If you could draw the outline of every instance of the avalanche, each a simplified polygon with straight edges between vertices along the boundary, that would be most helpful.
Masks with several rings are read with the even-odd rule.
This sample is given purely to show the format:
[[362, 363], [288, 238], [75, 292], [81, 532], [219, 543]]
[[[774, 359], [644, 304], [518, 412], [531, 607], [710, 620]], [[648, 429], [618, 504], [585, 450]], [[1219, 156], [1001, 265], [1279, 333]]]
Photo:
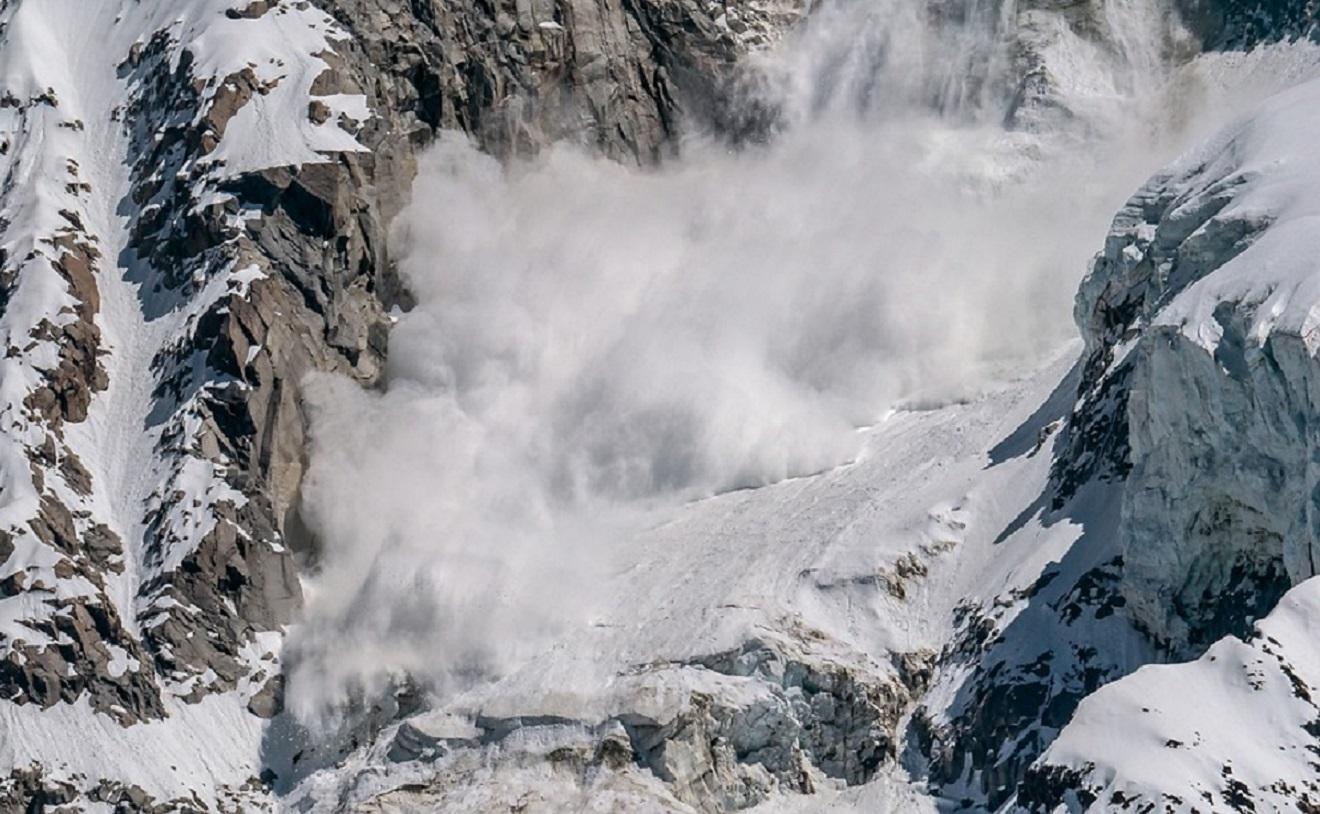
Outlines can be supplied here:
[[525, 2], [0, 0], [0, 762], [0, 810], [173, 811], [837, 811], [1314, 809], [1320, 802], [1316, 768], [1315, 550], [1320, 532], [1315, 323], [1320, 232], [1320, 50], [1285, 28], [1251, 52], [1201, 53], [1274, 23], [1141, 0], [1083, 4], [845, 0], [807, 9], [791, 2]]

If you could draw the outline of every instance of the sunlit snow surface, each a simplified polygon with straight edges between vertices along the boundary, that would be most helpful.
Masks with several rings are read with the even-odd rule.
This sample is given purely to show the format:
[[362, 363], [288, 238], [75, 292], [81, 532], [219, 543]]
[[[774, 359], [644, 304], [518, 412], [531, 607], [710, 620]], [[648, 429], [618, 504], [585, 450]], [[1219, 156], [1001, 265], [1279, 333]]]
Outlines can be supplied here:
[[[1105, 801], [1119, 795], [1157, 800], [1179, 799], [1189, 805], [1222, 805], [1236, 782], [1244, 797], [1275, 810], [1292, 810], [1301, 795], [1318, 796], [1314, 748], [1320, 713], [1313, 696], [1320, 681], [1315, 632], [1320, 615], [1320, 579], [1312, 578], [1294, 587], [1256, 628], [1249, 642], [1227, 637], [1193, 663], [1145, 667], [1090, 696], [1042, 759], [1044, 763], [1080, 771], [1084, 784]], [[1184, 290], [1157, 314], [1156, 323], [1178, 326], [1186, 336], [1213, 351], [1223, 336], [1214, 312], [1220, 302], [1235, 302], [1251, 318], [1250, 339], [1261, 344], [1273, 332], [1300, 337], [1314, 355], [1320, 303], [1320, 155], [1314, 145], [1320, 126], [1320, 82], [1313, 81], [1268, 100], [1259, 112], [1194, 150], [1169, 169], [1190, 202], [1209, 188], [1231, 189], [1232, 201], [1215, 216], [1226, 221], [1245, 219], [1266, 228], [1232, 260]]]
[[1227, 263], [1181, 292], [1159, 313], [1155, 323], [1179, 326], [1185, 335], [1212, 351], [1218, 346], [1223, 330], [1213, 315], [1222, 302], [1246, 302], [1255, 316], [1248, 331], [1252, 342], [1261, 343], [1275, 330], [1301, 337], [1312, 354], [1320, 349], [1320, 274], [1320, 194], [1320, 149], [1316, 148], [1315, 134], [1320, 132], [1320, 85], [1311, 82], [1270, 99], [1249, 119], [1228, 128], [1165, 170], [1181, 184], [1189, 204], [1206, 190], [1225, 189], [1232, 199], [1214, 218], [1223, 222], [1241, 221], [1264, 231]]

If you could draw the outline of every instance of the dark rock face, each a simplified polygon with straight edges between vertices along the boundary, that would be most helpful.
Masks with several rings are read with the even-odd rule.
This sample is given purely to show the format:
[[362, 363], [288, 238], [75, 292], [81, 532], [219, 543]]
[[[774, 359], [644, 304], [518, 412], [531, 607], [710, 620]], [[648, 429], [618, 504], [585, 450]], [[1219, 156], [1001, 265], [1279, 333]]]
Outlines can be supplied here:
[[741, 21], [736, 27], [717, 25], [704, 6], [689, 0], [605, 0], [596, 3], [561, 0], [459, 4], [389, 0], [324, 0], [324, 6], [354, 37], [315, 85], [314, 92], [365, 93], [377, 116], [362, 135], [377, 157], [398, 162], [400, 183], [377, 185], [394, 199], [384, 209], [386, 219], [395, 212], [410, 178], [413, 150], [439, 129], [460, 129], [496, 156], [526, 155], [553, 141], [569, 141], [628, 162], [652, 163], [668, 151], [683, 119], [691, 127], [719, 120], [731, 102], [728, 92], [737, 58], [749, 48], [769, 41], [795, 20], [803, 9], [790, 2], [763, 12], [750, 6], [728, 7]]
[[1320, 39], [1320, 5], [1314, 0], [1180, 0], [1179, 5], [1190, 26], [1208, 47], [1214, 49], [1248, 49], [1262, 44], [1298, 38]]
[[1094, 792], [1084, 787], [1083, 781], [1089, 769], [1084, 768], [1075, 770], [1057, 766], [1048, 766], [1030, 770], [1021, 783], [1017, 801], [1022, 807], [1030, 811], [1047, 811], [1059, 806], [1088, 808], [1099, 799]]

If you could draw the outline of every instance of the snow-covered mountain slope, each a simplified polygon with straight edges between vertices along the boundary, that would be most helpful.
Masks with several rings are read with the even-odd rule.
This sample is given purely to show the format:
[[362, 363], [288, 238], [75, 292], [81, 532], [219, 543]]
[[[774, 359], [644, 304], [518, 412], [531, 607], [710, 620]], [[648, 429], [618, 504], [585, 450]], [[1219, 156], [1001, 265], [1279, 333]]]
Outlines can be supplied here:
[[[3, 682], [8, 799], [20, 806], [53, 775], [82, 778], [111, 804], [124, 794], [216, 798], [220, 785], [241, 785], [260, 771], [255, 758], [193, 744], [167, 769], [158, 742], [189, 743], [206, 730], [219, 742], [250, 742], [261, 726], [244, 708], [275, 679], [280, 628], [298, 607], [299, 587], [291, 556], [274, 526], [268, 494], [249, 485], [245, 462], [256, 453], [231, 423], [246, 418], [238, 406], [269, 388], [273, 343], [230, 346], [220, 341], [237, 311], [260, 311], [271, 267], [246, 233], [236, 198], [222, 187], [252, 171], [320, 157], [318, 150], [361, 150], [350, 133], [305, 125], [306, 94], [335, 30], [327, 17], [304, 7], [255, 18], [204, 3], [160, 4], [7, 3], [3, 11], [3, 92], [6, 103], [4, 222], [6, 360], [3, 637]], [[215, 692], [232, 694], [227, 702], [196, 703]]]
[[1222, 638], [1195, 662], [1146, 667], [1090, 696], [1033, 770], [1022, 799], [1044, 810], [1062, 805], [1066, 809], [1140, 807], [1153, 804], [1164, 810], [1313, 811], [1320, 792], [1314, 758], [1317, 710], [1313, 695], [1320, 682], [1312, 633], [1317, 612], [1315, 579], [1309, 579], [1287, 593], [1246, 642], [1235, 637]]
[[[0, 702], [0, 810], [179, 811], [212, 810], [941, 810], [1124, 804], [1119, 794], [1277, 809], [1309, 804], [1308, 595], [1312, 565], [1311, 364], [1315, 84], [1295, 89], [1161, 172], [1122, 209], [1076, 301], [1084, 346], [1055, 341], [1054, 294], [1069, 292], [1093, 246], [1077, 242], [1166, 152], [1222, 115], [1317, 73], [1313, 5], [1143, 2], [787, 3], [191, 0], [0, 0]], [[473, 160], [446, 131], [462, 131], [486, 154], [473, 206], [428, 224], [438, 165]], [[1251, 729], [1188, 729], [1184, 681]], [[625, 303], [610, 296], [639, 251], [654, 274]], [[1170, 712], [1137, 749], [1113, 746], [1148, 724], [1149, 695]], [[661, 438], [634, 459], [597, 444], [601, 426], [624, 444]], [[586, 157], [518, 163], [554, 142], [573, 143]], [[1195, 55], [1199, 47], [1275, 41], [1249, 54]], [[693, 397], [679, 417], [655, 408], [655, 395]], [[639, 341], [633, 323], [666, 326], [660, 341]], [[492, 291], [508, 321], [479, 322]], [[490, 529], [528, 531], [518, 547]]]
[[[1314, 158], [1308, 147], [1318, 85], [1314, 80], [1280, 96], [1157, 174], [1121, 211], [1076, 300], [1085, 344], [1029, 378], [1004, 383], [965, 403], [896, 412], [866, 431], [858, 460], [827, 472], [652, 512], [591, 586], [598, 624], [567, 636], [513, 672], [382, 728], [370, 746], [299, 781], [292, 798], [317, 810], [376, 805], [381, 810], [721, 810], [752, 805], [803, 810], [1114, 809], [1153, 802], [1170, 810], [1305, 810], [1312, 800], [1310, 647], [1305, 638], [1307, 582], [1292, 591], [1247, 646], [1237, 642], [1290, 585], [1312, 576], [1307, 550], [1309, 373], [1314, 357], [1305, 342], [1312, 310]], [[1307, 73], [1292, 53], [1273, 69], [1288, 77]], [[1205, 653], [1190, 665], [1141, 667]], [[1226, 314], [1245, 324], [1233, 339]], [[1296, 524], [1271, 532], [1252, 523]]]
[[[1130, 377], [1126, 418], [1129, 429], [1120, 542], [1125, 560], [1123, 594], [1133, 619], [1171, 656], [1209, 651], [1191, 664], [1145, 669], [1088, 699], [1033, 773], [1040, 779], [1039, 801], [1156, 801], [1239, 810], [1305, 810], [1318, 804], [1311, 726], [1314, 651], [1304, 632], [1313, 619], [1316, 473], [1310, 428], [1314, 412], [1316, 284], [1320, 170], [1312, 143], [1320, 109], [1320, 83], [1311, 82], [1271, 99], [1260, 112], [1189, 154], [1152, 181], [1125, 210], [1079, 298], [1079, 311], [1123, 343], [1107, 353], [1108, 376]], [[1090, 335], [1098, 353], [1105, 336]]]

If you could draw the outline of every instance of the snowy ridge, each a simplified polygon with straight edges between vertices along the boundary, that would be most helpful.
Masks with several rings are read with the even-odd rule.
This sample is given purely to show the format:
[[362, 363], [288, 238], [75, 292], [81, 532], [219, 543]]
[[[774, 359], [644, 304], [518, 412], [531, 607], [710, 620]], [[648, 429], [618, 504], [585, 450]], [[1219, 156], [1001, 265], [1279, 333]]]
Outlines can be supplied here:
[[[338, 32], [327, 16], [305, 5], [217, 3], [43, 2], [6, 3], [3, 13], [2, 134], [4, 302], [0, 325], [8, 352], [3, 359], [3, 489], [0, 494], [0, 647], [6, 691], [4, 764], [19, 771], [31, 766], [50, 781], [90, 784], [113, 777], [154, 799], [219, 798], [222, 786], [238, 788], [257, 776], [261, 721], [245, 707], [278, 670], [279, 639], [240, 628], [232, 656], [189, 662], [162, 624], [173, 617], [203, 635], [204, 619], [239, 613], [233, 604], [201, 610], [168, 582], [226, 516], [242, 510], [249, 500], [224, 458], [205, 444], [199, 399], [210, 387], [238, 385], [197, 354], [199, 319], [245, 297], [265, 274], [236, 256], [233, 232], [191, 265], [189, 280], [138, 249], [157, 217], [190, 197], [187, 215], [225, 204], [219, 185], [250, 170], [324, 161], [325, 152], [364, 150], [346, 129], [368, 119], [362, 96], [329, 95], [320, 123], [308, 121], [311, 87]], [[160, 772], [169, 737], [186, 744], [204, 730], [219, 740], [190, 747], [198, 759]], [[208, 155], [174, 148], [180, 126], [199, 131]], [[117, 770], [105, 764], [103, 755], [123, 753]], [[240, 231], [246, 221], [234, 214], [227, 226]], [[235, 82], [255, 82], [243, 99]], [[169, 719], [123, 730], [136, 720]], [[278, 538], [250, 542], [279, 549]], [[75, 741], [50, 736], [83, 732]]]
[[[1305, 141], [1317, 121], [1314, 107], [1318, 91], [1312, 82], [1272, 98], [1264, 108], [1196, 148], [1164, 171], [1152, 186], [1170, 200], [1164, 239], [1185, 242], [1177, 270], [1171, 257], [1164, 257], [1149, 271], [1140, 265], [1157, 231], [1139, 223], [1122, 249], [1125, 264], [1117, 274], [1102, 262], [1084, 284], [1077, 311], [1088, 318], [1094, 309], [1099, 285], [1149, 286], [1142, 317], [1148, 324], [1177, 326], [1187, 338], [1214, 354], [1225, 332], [1214, 311], [1224, 302], [1238, 304], [1250, 318], [1248, 338], [1258, 345], [1276, 331], [1298, 335], [1314, 353], [1317, 288], [1311, 260], [1318, 206], [1310, 192], [1320, 174], [1320, 167]], [[1129, 235], [1116, 232], [1111, 241], [1126, 240]]]
[[[87, 192], [78, 161], [87, 139], [77, 95], [72, 94], [67, 65], [42, 65], [36, 57], [56, 40], [49, 20], [40, 15], [6, 8], [4, 140], [4, 256], [6, 263], [6, 305], [0, 320], [6, 350], [2, 374], [4, 431], [0, 439], [4, 460], [3, 518], [6, 546], [19, 551], [4, 564], [4, 578], [31, 567], [30, 579], [47, 585], [64, 599], [95, 596], [97, 588], [84, 579], [62, 583], [53, 571], [60, 555], [46, 547], [25, 524], [38, 514], [41, 489], [33, 479], [28, 450], [43, 446], [42, 412], [28, 405], [34, 393], [44, 387], [47, 376], [60, 368], [64, 350], [93, 357], [98, 343], [94, 329], [84, 329], [76, 340], [64, 330], [95, 312], [95, 283], [90, 279], [101, 236], [88, 232], [80, 215]], [[6, 602], [3, 648], [7, 654], [15, 638], [35, 639], [40, 646], [53, 640], [37, 631], [14, 626], [34, 609], [17, 610], [13, 599]], [[73, 383], [71, 396], [84, 405], [95, 382]], [[52, 486], [67, 500], [80, 500], [59, 477]], [[64, 264], [79, 265], [80, 278], [72, 285]], [[65, 91], [65, 108], [60, 110], [57, 85]]]
[[1074, 719], [1044, 755], [1037, 772], [1063, 777], [1073, 772], [1061, 801], [1067, 810], [1135, 807], [1155, 803], [1161, 810], [1308, 811], [1320, 802], [1320, 776], [1315, 765], [1316, 733], [1320, 715], [1314, 696], [1320, 686], [1320, 666], [1312, 637], [1320, 604], [1316, 580], [1308, 580], [1287, 593], [1247, 643], [1232, 637], [1219, 641], [1197, 660], [1187, 664], [1150, 666], [1097, 692], [1082, 703]]
[[1259, 346], [1275, 331], [1299, 336], [1313, 355], [1320, 349], [1320, 281], [1316, 275], [1316, 254], [1320, 247], [1320, 203], [1313, 191], [1320, 182], [1320, 159], [1311, 148], [1310, 136], [1320, 124], [1320, 84], [1312, 82], [1273, 98], [1247, 121], [1194, 152], [1170, 170], [1171, 182], [1188, 190], [1169, 217], [1178, 218], [1216, 198], [1227, 197], [1228, 201], [1209, 222], [1199, 225], [1188, 241], [1218, 230], [1239, 229], [1241, 250], [1213, 271], [1191, 283], [1160, 308], [1152, 323], [1178, 326], [1184, 335], [1214, 354], [1225, 339], [1224, 328], [1214, 313], [1224, 303], [1236, 303], [1250, 318], [1247, 339]]
[[[1316, 674], [1303, 620], [1314, 618], [1315, 531], [1314, 400], [1317, 245], [1317, 165], [1311, 143], [1320, 96], [1320, 82], [1312, 81], [1267, 101], [1261, 110], [1182, 159], [1143, 190], [1117, 221], [1109, 244], [1079, 297], [1079, 313], [1117, 299], [1112, 288], [1098, 300], [1091, 296], [1103, 280], [1142, 304], [1130, 314], [1128, 349], [1110, 368], [1133, 382], [1126, 413], [1133, 430], [1119, 539], [1126, 561], [1123, 595], [1129, 612], [1172, 657], [1209, 650], [1190, 664], [1145, 668], [1084, 700], [1074, 719], [1031, 771], [1024, 802], [1037, 807], [1099, 808], [1154, 803], [1177, 812], [1207, 805], [1216, 810], [1305, 810], [1318, 804], [1312, 748]], [[1189, 422], [1209, 441], [1185, 441]], [[1204, 455], [1213, 455], [1214, 467], [1195, 464]]]

